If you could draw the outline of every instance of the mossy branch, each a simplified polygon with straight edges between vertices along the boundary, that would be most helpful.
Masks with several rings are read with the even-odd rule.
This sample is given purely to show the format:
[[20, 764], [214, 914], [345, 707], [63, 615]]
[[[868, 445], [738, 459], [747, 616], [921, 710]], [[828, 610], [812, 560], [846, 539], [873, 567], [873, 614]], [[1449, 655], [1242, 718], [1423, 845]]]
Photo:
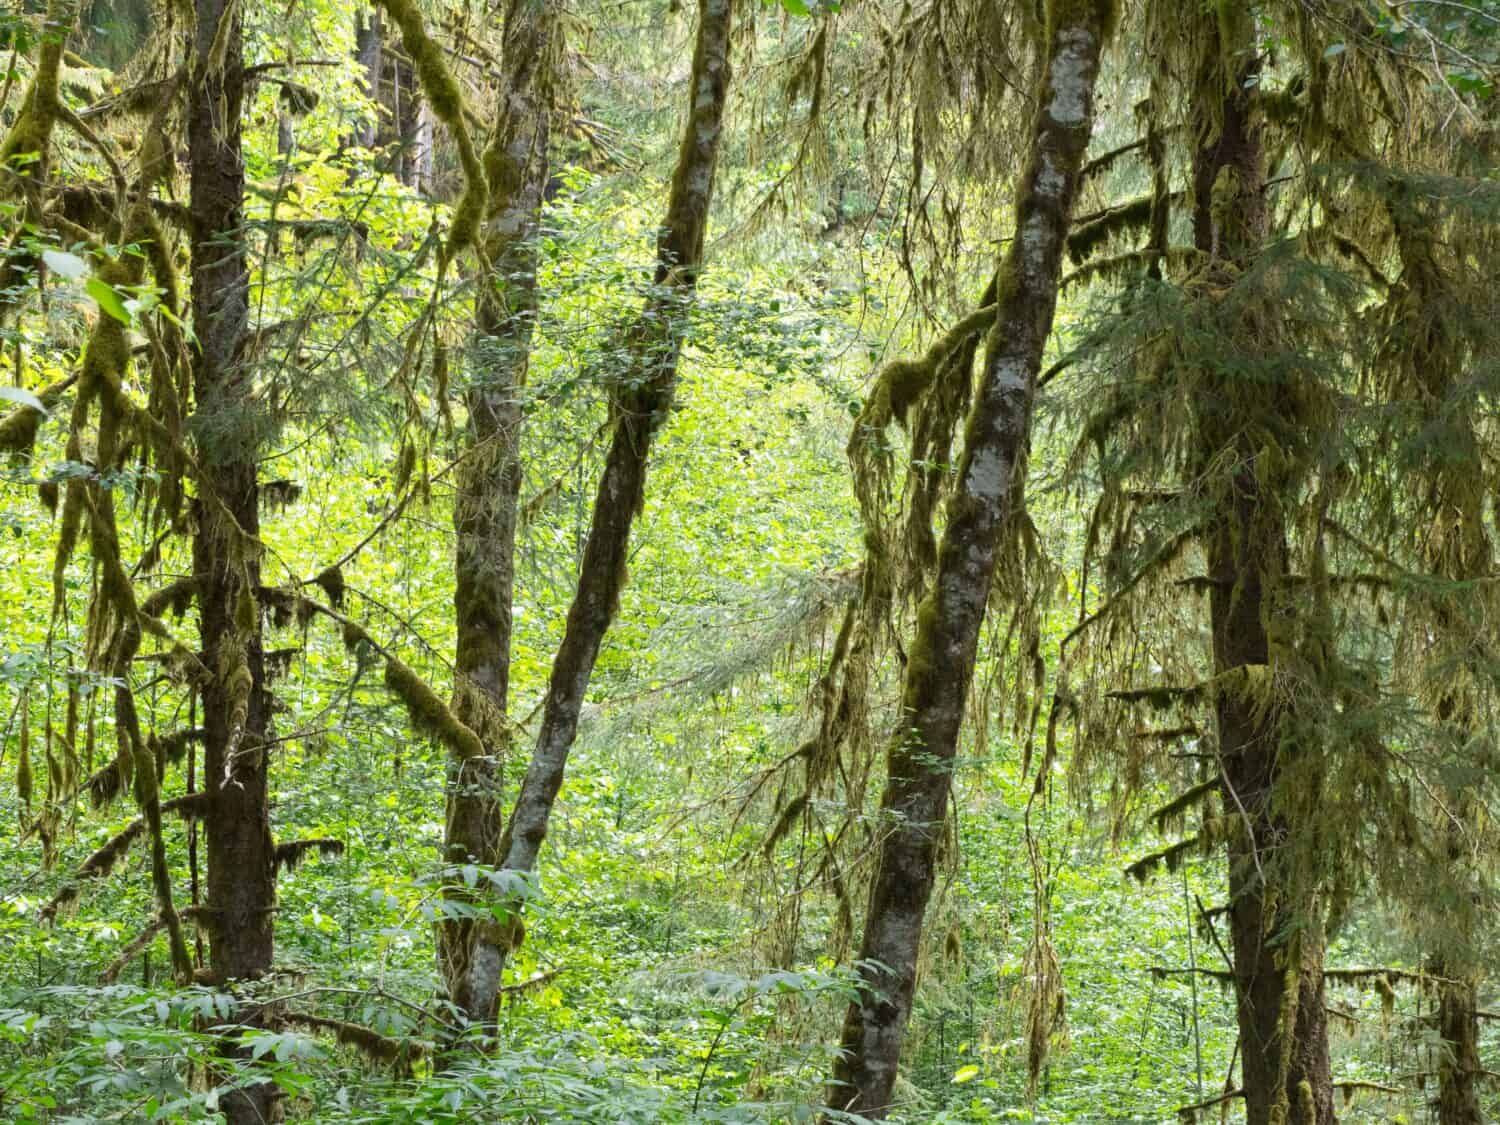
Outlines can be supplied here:
[[332, 1032], [337, 1042], [357, 1049], [375, 1062], [391, 1065], [408, 1072], [412, 1062], [424, 1056], [427, 1045], [415, 1040], [394, 1038], [381, 1034], [366, 1026], [332, 1018], [294, 1011], [282, 1011], [277, 1016], [282, 1022], [315, 1030]]
[[995, 319], [998, 305], [991, 303], [968, 314], [936, 341], [918, 359], [898, 359], [887, 364], [876, 376], [874, 386], [854, 426], [850, 444], [851, 455], [868, 441], [871, 436], [883, 432], [892, 421], [904, 426], [911, 407], [924, 396], [933, 383], [939, 366], [961, 346], [988, 329]]
[[1176, 872], [1189, 853], [1200, 848], [1201, 844], [1199, 837], [1195, 836], [1141, 858], [1127, 867], [1124, 872], [1125, 876], [1143, 884], [1158, 868], [1165, 866], [1169, 872]]
[[[1076, 265], [1081, 265], [1093, 256], [1094, 251], [1108, 240], [1128, 232], [1144, 228], [1149, 225], [1156, 200], [1153, 194], [1148, 193], [1078, 219], [1067, 239], [1067, 249], [1070, 260]], [[1168, 194], [1167, 201], [1174, 202], [1181, 198], [1182, 192]]]
[[158, 915], [147, 926], [121, 949], [119, 953], [100, 974], [98, 980], [101, 985], [113, 984], [126, 966], [150, 944], [167, 926], [166, 920]]
[[1218, 790], [1221, 781], [1216, 777], [1192, 787], [1150, 814], [1149, 820], [1156, 825], [1159, 831], [1165, 829], [1166, 825], [1178, 819], [1188, 810]]
[[345, 646], [351, 649], [363, 644], [378, 654], [385, 664], [384, 681], [386, 687], [404, 704], [413, 725], [418, 731], [439, 741], [461, 760], [483, 757], [486, 753], [483, 741], [476, 732], [457, 717], [432, 687], [392, 652], [378, 644], [359, 623], [339, 612], [285, 588], [263, 587], [260, 594], [266, 603], [284, 610], [294, 609], [301, 618], [316, 614], [324, 616], [340, 625]]
[[412, 61], [424, 92], [436, 116], [450, 131], [457, 146], [465, 181], [464, 190], [454, 208], [447, 240], [442, 252], [439, 271], [440, 276], [456, 255], [467, 248], [481, 248], [478, 236], [488, 197], [487, 183], [480, 157], [469, 130], [461, 90], [436, 42], [430, 37], [414, 0], [377, 0], [400, 30], [404, 49]]
[[[93, 852], [76, 871], [68, 883], [58, 890], [39, 912], [39, 921], [52, 922], [60, 908], [76, 899], [83, 882], [107, 876], [124, 856], [146, 827], [144, 817], [138, 817]], [[211, 796], [204, 792], [186, 795], [161, 803], [160, 808], [163, 813], [172, 813], [184, 820], [199, 819], [208, 814], [211, 804]]]
[[1155, 710], [1162, 711], [1174, 706], [1190, 706], [1201, 702], [1209, 688], [1205, 682], [1186, 686], [1162, 686], [1116, 690], [1106, 693], [1107, 697], [1131, 704], [1143, 703]]

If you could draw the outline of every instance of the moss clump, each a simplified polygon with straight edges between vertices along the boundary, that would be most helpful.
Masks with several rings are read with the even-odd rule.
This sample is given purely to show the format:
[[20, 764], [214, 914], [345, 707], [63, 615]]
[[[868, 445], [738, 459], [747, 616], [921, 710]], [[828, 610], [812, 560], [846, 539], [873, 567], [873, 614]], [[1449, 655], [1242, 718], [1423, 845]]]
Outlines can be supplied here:
[[236, 599], [235, 612], [235, 623], [238, 630], [244, 635], [250, 635], [255, 631], [258, 617], [258, 609], [255, 598], [248, 586], [242, 586]]
[[1067, 249], [1070, 260], [1077, 266], [1093, 256], [1095, 250], [1113, 237], [1144, 227], [1150, 223], [1156, 199], [1153, 194], [1145, 194], [1099, 213], [1076, 226], [1067, 238]]
[[405, 705], [413, 725], [418, 731], [441, 742], [456, 756], [464, 760], [485, 756], [484, 743], [473, 730], [457, 718], [430, 686], [394, 655], [386, 655], [384, 683]]

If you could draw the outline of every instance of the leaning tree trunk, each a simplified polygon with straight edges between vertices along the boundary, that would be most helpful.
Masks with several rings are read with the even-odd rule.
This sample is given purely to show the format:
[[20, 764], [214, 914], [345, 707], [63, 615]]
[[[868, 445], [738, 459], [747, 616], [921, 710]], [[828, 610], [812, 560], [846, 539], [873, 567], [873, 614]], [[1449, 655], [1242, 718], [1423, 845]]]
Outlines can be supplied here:
[[[672, 182], [666, 219], [659, 232], [654, 286], [625, 343], [628, 369], [620, 373], [612, 406], [614, 429], [596, 497], [576, 592], [553, 664], [538, 739], [500, 848], [506, 870], [526, 874], [534, 871], [577, 730], [579, 713], [603, 639], [612, 621], [625, 580], [630, 532], [644, 501], [646, 468], [652, 442], [671, 409], [676, 387], [678, 362], [701, 264], [729, 82], [733, 0], [700, 0], [700, 17], [689, 83], [689, 114]], [[495, 930], [496, 972], [503, 968], [503, 956], [520, 938], [519, 917]]]
[[[1285, 754], [1295, 750], [1281, 745], [1286, 712], [1248, 688], [1252, 672], [1268, 668], [1274, 658], [1267, 627], [1288, 570], [1288, 524], [1267, 452], [1249, 436], [1286, 405], [1279, 388], [1235, 385], [1216, 375], [1207, 379], [1197, 406], [1203, 471], [1225, 462], [1235, 466], [1213, 499], [1206, 544], [1215, 684], [1222, 684], [1215, 701], [1225, 814], [1242, 827], [1228, 841], [1231, 946], [1247, 1125], [1326, 1125], [1334, 1120], [1323, 976], [1323, 938], [1316, 899], [1300, 891], [1282, 859], [1299, 827], [1278, 807]], [[1248, 12], [1226, 9], [1218, 12], [1216, 33], [1202, 36], [1207, 47], [1193, 106], [1201, 141], [1193, 162], [1194, 237], [1196, 248], [1207, 258], [1210, 292], [1227, 289], [1260, 251], [1267, 233], [1264, 159], [1253, 99], [1260, 72]]]
[[[536, 310], [534, 237], [540, 222], [546, 182], [552, 62], [558, 46], [558, 6], [536, 0], [511, 0], [505, 16], [503, 54], [507, 69], [498, 102], [499, 119], [485, 157], [489, 204], [477, 301], [477, 320], [463, 396], [467, 411], [465, 449], [454, 508], [457, 643], [455, 657], [454, 714], [481, 736], [483, 756], [451, 759], [445, 849], [447, 863], [498, 866], [502, 824], [501, 757], [510, 745], [505, 725], [508, 705], [515, 539], [521, 471], [522, 396], [526, 382]], [[470, 918], [446, 920], [439, 928], [439, 957], [451, 1000], [473, 1020], [490, 1023], [495, 1019], [502, 952]]]
[[[204, 779], [210, 802], [204, 824], [207, 846], [206, 912], [213, 980], [220, 985], [261, 977], [271, 968], [273, 947], [274, 876], [265, 741], [269, 718], [259, 611], [254, 597], [259, 584], [257, 463], [258, 407], [244, 351], [249, 305], [249, 278], [243, 235], [244, 166], [241, 151], [241, 116], [244, 83], [242, 7], [231, 0], [197, 0], [188, 119], [193, 324], [198, 343], [193, 372], [195, 407], [192, 428], [200, 468], [193, 559], [198, 592], [203, 659], [210, 675], [202, 690], [205, 722]], [[220, 1102], [231, 1125], [274, 1120], [279, 1107], [275, 1086], [268, 1082], [247, 1085]]]
[[925, 910], [934, 884], [937, 844], [946, 810], [960, 729], [999, 546], [1025, 466], [1035, 382], [1054, 317], [1064, 245], [1093, 119], [1093, 97], [1101, 50], [1109, 32], [1108, 5], [1090, 0], [1058, 0], [1053, 6], [1048, 51], [1029, 161], [1018, 192], [1015, 234], [1001, 266], [997, 311], [985, 358], [982, 381], [969, 414], [964, 446], [932, 586], [919, 608], [902, 690], [902, 723], [890, 746], [883, 814], [885, 829], [860, 951], [861, 993], [848, 1009], [827, 1100], [832, 1107], [880, 1119], [888, 1113], [913, 996]]

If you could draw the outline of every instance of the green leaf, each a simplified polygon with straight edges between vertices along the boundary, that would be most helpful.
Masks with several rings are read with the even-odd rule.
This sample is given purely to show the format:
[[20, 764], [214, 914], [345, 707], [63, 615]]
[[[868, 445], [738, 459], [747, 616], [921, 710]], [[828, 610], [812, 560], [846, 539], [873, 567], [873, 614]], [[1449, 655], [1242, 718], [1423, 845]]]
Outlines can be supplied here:
[[78, 280], [88, 274], [88, 267], [82, 259], [71, 253], [49, 249], [42, 252], [42, 257], [45, 264], [50, 271], [73, 281]]
[[103, 311], [118, 321], [128, 326], [132, 323], [131, 316], [123, 301], [114, 288], [97, 277], [93, 277], [86, 282], [85, 290], [96, 302]]
[[809, 7], [804, 0], [781, 0], [781, 4], [784, 10], [789, 14], [794, 16], [805, 17], [811, 14]]
[[46, 416], [49, 412], [39, 398], [27, 391], [17, 387], [0, 385], [0, 400], [4, 400], [30, 407]]
[[952, 1084], [961, 1084], [966, 1083], [978, 1076], [980, 1069], [978, 1065], [973, 1064], [969, 1064], [962, 1067], [956, 1072], [951, 1080]]

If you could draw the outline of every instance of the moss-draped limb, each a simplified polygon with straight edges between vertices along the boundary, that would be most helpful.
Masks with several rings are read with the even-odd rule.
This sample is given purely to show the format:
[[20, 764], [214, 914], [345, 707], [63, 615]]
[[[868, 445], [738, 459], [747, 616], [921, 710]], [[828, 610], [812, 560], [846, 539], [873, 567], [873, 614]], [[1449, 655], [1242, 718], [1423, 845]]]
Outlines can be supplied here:
[[464, 176], [464, 191], [455, 205], [441, 261], [444, 268], [464, 249], [480, 247], [480, 229], [486, 207], [488, 192], [484, 166], [468, 126], [462, 92], [444, 57], [442, 49], [430, 36], [414, 0], [377, 0], [400, 30], [404, 48], [412, 61], [425, 94], [434, 113], [450, 131], [457, 147]]
[[893, 360], [877, 373], [874, 384], [858, 417], [850, 443], [851, 452], [870, 440], [867, 436], [881, 433], [893, 422], [905, 426], [909, 411], [931, 387], [939, 367], [961, 346], [981, 335], [994, 323], [997, 307], [992, 303], [972, 311], [956, 323], [918, 358]]
[[35, 70], [16, 117], [0, 145], [0, 175], [15, 174], [17, 158], [33, 157], [45, 171], [52, 132], [62, 112], [61, 76], [67, 40], [75, 29], [80, 9], [79, 0], [49, 0], [43, 19], [41, 43]]

